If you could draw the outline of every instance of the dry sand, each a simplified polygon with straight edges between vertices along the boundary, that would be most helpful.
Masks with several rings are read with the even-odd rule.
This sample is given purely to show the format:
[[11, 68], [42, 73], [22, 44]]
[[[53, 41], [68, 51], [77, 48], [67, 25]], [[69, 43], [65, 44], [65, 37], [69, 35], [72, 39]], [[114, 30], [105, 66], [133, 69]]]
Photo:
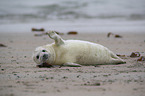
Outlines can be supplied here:
[[94, 42], [99, 43], [107, 47], [115, 53], [124, 55], [126, 56], [122, 58], [128, 63], [117, 65], [103, 65], [95, 67], [93, 66], [74, 67], [50, 68], [37, 68], [35, 64], [32, 59], [32, 53], [35, 47], [53, 42], [53, 40], [49, 39], [47, 36], [35, 37], [33, 33], [12, 33], [0, 33], [0, 43], [4, 44], [8, 47], [1, 47], [0, 50], [0, 96], [145, 96], [145, 61], [139, 62], [135, 61], [140, 57], [132, 58], [128, 57], [132, 52], [136, 52], [136, 51], [141, 53], [141, 55], [145, 56], [145, 33], [136, 33], [131, 34], [127, 33], [122, 33], [123, 38], [115, 38], [113, 37], [107, 38], [107, 34], [103, 33], [89, 34], [67, 35], [61, 36], [65, 39], [78, 39], [90, 41]]

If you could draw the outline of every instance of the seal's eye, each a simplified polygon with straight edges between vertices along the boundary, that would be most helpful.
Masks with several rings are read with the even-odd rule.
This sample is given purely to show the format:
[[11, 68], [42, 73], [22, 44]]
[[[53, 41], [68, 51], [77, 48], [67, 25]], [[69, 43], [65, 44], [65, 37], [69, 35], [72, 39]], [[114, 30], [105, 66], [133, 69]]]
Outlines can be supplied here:
[[42, 52], [46, 52], [46, 50], [42, 50]]
[[39, 59], [39, 55], [37, 55], [36, 58]]

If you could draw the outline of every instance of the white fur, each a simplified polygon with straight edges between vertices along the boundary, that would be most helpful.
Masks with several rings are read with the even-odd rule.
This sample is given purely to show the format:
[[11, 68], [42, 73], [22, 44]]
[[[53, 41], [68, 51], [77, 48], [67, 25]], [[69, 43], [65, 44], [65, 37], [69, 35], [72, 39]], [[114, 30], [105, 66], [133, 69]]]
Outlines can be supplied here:
[[113, 64], [124, 63], [124, 61], [122, 59], [117, 56], [111, 51], [105, 47], [99, 44], [93, 43], [87, 41], [75, 40], [63, 40], [64, 44], [62, 44], [58, 46], [54, 43], [43, 46], [36, 48], [36, 49], [33, 56], [35, 62], [38, 64], [42, 63], [41, 60], [37, 60], [36, 57], [39, 53], [40, 57], [43, 49], [47, 50], [47, 53], [50, 54], [50, 58], [46, 61], [48, 64], [55, 65], [62, 65], [67, 63], [71, 63], [83, 65], [89, 65], [106, 64]]

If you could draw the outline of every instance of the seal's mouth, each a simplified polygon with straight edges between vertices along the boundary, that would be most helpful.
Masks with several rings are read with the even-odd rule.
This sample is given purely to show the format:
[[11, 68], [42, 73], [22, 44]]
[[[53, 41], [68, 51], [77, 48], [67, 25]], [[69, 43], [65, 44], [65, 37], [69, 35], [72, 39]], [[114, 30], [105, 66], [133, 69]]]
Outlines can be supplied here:
[[36, 67], [43, 68], [49, 68], [54, 67], [52, 65], [45, 62], [41, 64], [36, 65], [38, 66]]

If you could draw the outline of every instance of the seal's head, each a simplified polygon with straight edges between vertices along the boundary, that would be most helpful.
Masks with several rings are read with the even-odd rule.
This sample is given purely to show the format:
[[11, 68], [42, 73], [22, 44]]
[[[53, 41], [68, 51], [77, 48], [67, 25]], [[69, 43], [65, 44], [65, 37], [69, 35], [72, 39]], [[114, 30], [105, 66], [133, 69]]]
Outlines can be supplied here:
[[37, 63], [37, 67], [41, 67], [39, 68], [44, 67], [52, 67], [52, 64], [51, 64], [53, 61], [54, 56], [53, 55], [50, 49], [49, 51], [47, 47], [47, 49], [43, 47], [39, 47], [37, 48], [36, 48], [33, 54], [33, 60]]

